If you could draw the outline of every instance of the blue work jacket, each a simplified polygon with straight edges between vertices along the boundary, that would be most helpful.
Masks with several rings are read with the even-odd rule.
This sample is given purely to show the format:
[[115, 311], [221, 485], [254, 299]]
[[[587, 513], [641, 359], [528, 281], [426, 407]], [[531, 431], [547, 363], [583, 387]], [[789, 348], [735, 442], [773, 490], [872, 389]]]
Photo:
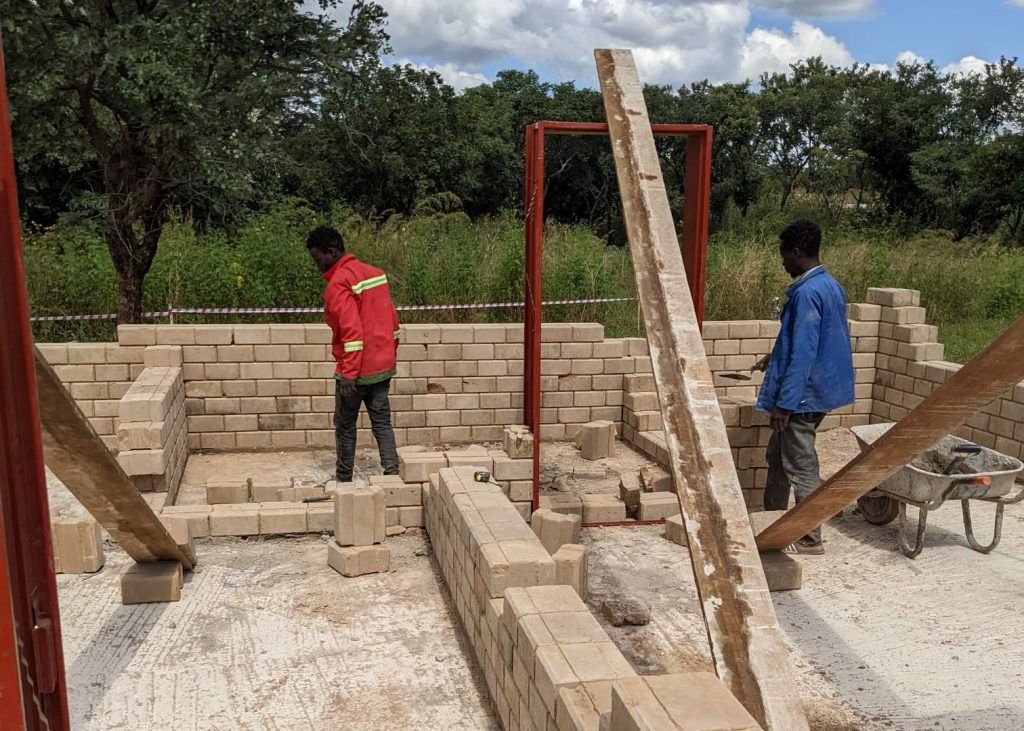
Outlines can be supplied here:
[[854, 373], [846, 308], [846, 295], [840, 284], [821, 267], [808, 273], [787, 289], [788, 299], [781, 316], [781, 328], [768, 365], [757, 403], [757, 411], [769, 412], [776, 406], [796, 413], [827, 412], [854, 402]]

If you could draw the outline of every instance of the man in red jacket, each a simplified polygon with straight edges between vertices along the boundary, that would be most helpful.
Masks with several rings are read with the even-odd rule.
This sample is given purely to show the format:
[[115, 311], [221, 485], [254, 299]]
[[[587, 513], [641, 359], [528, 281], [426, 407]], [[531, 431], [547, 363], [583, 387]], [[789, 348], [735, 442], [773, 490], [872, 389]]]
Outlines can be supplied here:
[[396, 372], [396, 353], [399, 340], [399, 324], [395, 307], [391, 299], [386, 274], [381, 270], [360, 262], [351, 254], [346, 254], [341, 234], [333, 228], [322, 226], [311, 231], [307, 240], [307, 249], [328, 284], [324, 293], [325, 318], [332, 331], [332, 352], [336, 362], [336, 396], [334, 417], [337, 456], [336, 479], [343, 482], [352, 481], [359, 409], [365, 403], [385, 476], [399, 473], [396, 443], [390, 416], [389, 391], [390, 381]]

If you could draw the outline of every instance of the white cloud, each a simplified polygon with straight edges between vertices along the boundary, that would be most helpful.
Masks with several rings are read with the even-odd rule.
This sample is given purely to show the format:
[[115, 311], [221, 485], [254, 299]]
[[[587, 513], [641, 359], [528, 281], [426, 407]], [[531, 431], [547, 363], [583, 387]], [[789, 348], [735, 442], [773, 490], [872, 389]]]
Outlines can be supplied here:
[[898, 54], [895, 62], [910, 65], [916, 63], [924, 64], [927, 60], [914, 52], [909, 50], [905, 50]]
[[943, 66], [940, 70], [943, 74], [952, 75], [963, 75], [965, 76], [975, 74], [983, 75], [987, 62], [972, 55], [968, 55], [955, 62]]
[[[846, 18], [864, 16], [875, 9], [875, 0], [754, 0], [755, 4], [762, 7], [784, 11], [792, 16], [799, 17], [834, 18]], [[1013, 0], [1018, 3], [1024, 3], [1024, 0]]]
[[1009, 0], [1009, 4], [1017, 6], [1020, 7], [1024, 7], [1024, 0]]
[[[763, 71], [778, 71], [803, 58], [820, 54], [830, 64], [852, 63], [852, 57], [841, 42], [805, 21], [796, 21], [790, 30], [750, 28], [750, 2], [746, 0], [479, 0], [379, 0], [389, 15], [388, 29], [396, 55], [430, 60], [451, 84], [481, 81], [485, 68], [526, 67], [538, 69], [547, 80], [576, 80], [580, 85], [597, 86], [593, 48], [632, 48], [643, 81], [677, 86], [707, 78], [716, 82], [757, 78]], [[873, 0], [757, 0], [761, 3], [796, 13], [821, 5], [819, 16], [863, 12], [873, 6]]]
[[444, 63], [431, 66], [427, 64], [416, 63], [408, 59], [401, 59], [394, 62], [403, 66], [408, 65], [422, 71], [432, 71], [438, 73], [446, 84], [451, 85], [456, 92], [461, 92], [469, 88], [490, 83], [489, 79], [484, 74], [461, 69], [452, 63]]
[[795, 21], [790, 35], [778, 29], [756, 29], [749, 34], [741, 52], [740, 71], [743, 77], [756, 78], [762, 71], [787, 71], [790, 65], [808, 57], [821, 56], [824, 62], [831, 65], [846, 66], [854, 62], [853, 56], [837, 39], [824, 33], [821, 29], [801, 21]]

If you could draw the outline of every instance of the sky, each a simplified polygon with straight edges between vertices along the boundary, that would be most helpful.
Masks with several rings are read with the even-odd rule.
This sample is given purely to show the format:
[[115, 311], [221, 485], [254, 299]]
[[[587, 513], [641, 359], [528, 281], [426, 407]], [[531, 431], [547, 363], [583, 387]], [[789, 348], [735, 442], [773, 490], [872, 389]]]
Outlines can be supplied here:
[[437, 70], [456, 90], [492, 81], [500, 69], [535, 69], [546, 82], [575, 81], [578, 86], [597, 87], [592, 51], [599, 47], [632, 48], [643, 81], [679, 87], [706, 78], [714, 82], [755, 80], [764, 72], [783, 71], [798, 60], [817, 55], [836, 66], [862, 62], [891, 68], [901, 59], [928, 58], [947, 71], [971, 72], [1003, 56], [1024, 58], [1024, 0], [377, 0], [389, 14], [388, 29], [394, 51], [389, 60]]

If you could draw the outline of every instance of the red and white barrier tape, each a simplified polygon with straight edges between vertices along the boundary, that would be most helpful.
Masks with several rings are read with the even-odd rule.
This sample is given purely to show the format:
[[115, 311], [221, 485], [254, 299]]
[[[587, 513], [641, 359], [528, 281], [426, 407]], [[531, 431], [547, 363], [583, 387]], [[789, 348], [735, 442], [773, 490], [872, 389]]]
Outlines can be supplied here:
[[[272, 314], [322, 314], [323, 307], [280, 307], [258, 308], [224, 307], [202, 307], [200, 308], [170, 308], [164, 311], [142, 313], [143, 319], [159, 319], [168, 318], [174, 315], [249, 315]], [[470, 310], [525, 307], [525, 303], [521, 302], [497, 303], [409, 305], [396, 306], [397, 311]], [[35, 316], [29, 319], [35, 322], [117, 320], [117, 315], [112, 313], [100, 314]], [[570, 299], [542, 301], [542, 306], [616, 303], [637, 301], [634, 297], [614, 298]]]

